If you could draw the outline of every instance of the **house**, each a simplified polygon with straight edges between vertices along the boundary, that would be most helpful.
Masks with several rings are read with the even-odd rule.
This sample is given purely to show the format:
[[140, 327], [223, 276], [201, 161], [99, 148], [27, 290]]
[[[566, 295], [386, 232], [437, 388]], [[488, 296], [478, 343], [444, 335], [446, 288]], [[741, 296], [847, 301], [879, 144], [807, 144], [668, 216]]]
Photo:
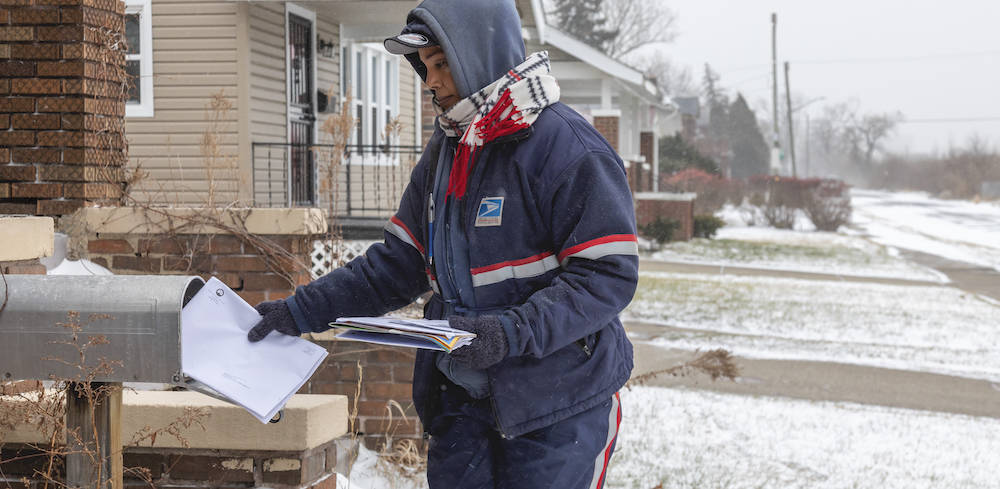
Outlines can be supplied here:
[[525, 41], [528, 52], [547, 50], [552, 64], [552, 75], [559, 80], [562, 101], [587, 117], [612, 145], [626, 164], [633, 192], [656, 191], [658, 177], [658, 144], [663, 120], [677, 117], [678, 112], [676, 106], [660, 94], [654, 83], [637, 70], [605, 54], [546, 22], [541, 0], [517, 0], [525, 33]]
[[[330, 206], [321, 194], [319, 179], [324, 152], [309, 149], [330, 142], [322, 129], [327, 120], [340, 112], [346, 94], [352, 96], [347, 110], [357, 123], [349, 141], [339, 189], [338, 211], [348, 217], [384, 219], [393, 209], [409, 176], [408, 162], [419, 156], [420, 83], [405, 59], [387, 53], [380, 42], [387, 36], [397, 34], [407, 14], [419, 2], [410, 0], [322, 2], [214, 1], [127, 0], [126, 29], [129, 40], [128, 72], [138, 80], [125, 107], [130, 159], [151, 177], [139, 187], [137, 197], [158, 204], [198, 205], [203, 203], [240, 201], [265, 206]], [[403, 130], [390, 142], [397, 157], [385, 158], [384, 127], [397, 118]], [[205, 140], [206, 132], [214, 133], [213, 139]]]

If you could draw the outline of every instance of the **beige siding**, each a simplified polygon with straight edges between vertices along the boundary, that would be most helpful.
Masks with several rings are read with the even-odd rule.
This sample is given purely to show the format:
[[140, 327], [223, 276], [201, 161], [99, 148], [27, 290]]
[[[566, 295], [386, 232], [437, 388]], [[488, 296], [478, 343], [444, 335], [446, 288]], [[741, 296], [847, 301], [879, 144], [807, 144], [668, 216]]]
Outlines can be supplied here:
[[[317, 90], [324, 93], [329, 93], [337, 97], [340, 92], [340, 67], [341, 47], [339, 43], [339, 24], [331, 17], [319, 15], [317, 19], [317, 29], [319, 38], [335, 44], [332, 58], [323, 57], [319, 52], [317, 47]], [[317, 126], [321, 128], [326, 118], [333, 114], [332, 109], [325, 114], [317, 114]], [[324, 143], [324, 136], [320, 130], [317, 142]], [[331, 103], [337, 102], [331, 99]]]
[[[249, 83], [251, 111], [250, 128], [250, 143], [283, 143], [287, 142], [286, 42], [286, 21], [284, 4], [276, 2], [250, 2], [249, 7], [249, 32], [250, 46]], [[282, 203], [287, 197], [287, 150], [281, 146], [268, 147], [253, 147], [253, 193], [255, 200], [271, 203]]]
[[287, 107], [285, 81], [286, 76], [285, 43], [285, 11], [283, 3], [261, 2], [251, 2], [249, 23], [250, 35], [250, 88], [251, 110], [251, 142], [287, 142]]
[[[202, 155], [201, 142], [207, 129], [212, 95], [221, 93], [233, 106], [219, 127], [220, 157], [214, 161], [227, 165], [234, 163], [237, 151], [237, 124], [236, 3], [228, 1], [196, 1], [152, 0], [153, 74], [155, 116], [150, 118], [133, 117], [127, 118], [127, 134], [130, 139], [129, 158], [150, 176], [133, 195], [142, 202], [198, 204], [208, 201], [206, 159]], [[238, 180], [234, 171], [217, 172], [216, 201], [234, 200]]]
[[402, 131], [399, 144], [403, 146], [411, 146], [417, 144], [415, 141], [415, 89], [414, 84], [417, 77], [415, 72], [410, 64], [405, 57], [399, 56], [399, 118], [403, 125]]

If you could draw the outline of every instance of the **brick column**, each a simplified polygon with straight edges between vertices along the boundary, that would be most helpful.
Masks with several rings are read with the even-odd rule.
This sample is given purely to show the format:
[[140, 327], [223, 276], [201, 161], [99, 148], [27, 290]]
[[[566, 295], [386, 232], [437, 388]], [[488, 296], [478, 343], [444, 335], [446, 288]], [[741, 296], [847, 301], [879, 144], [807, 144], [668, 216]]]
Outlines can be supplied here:
[[110, 201], [120, 197], [126, 153], [124, 131], [124, 54], [122, 50], [124, 2], [118, 0], [0, 0], [0, 55], [5, 59], [0, 64], [0, 144], [0, 213], [51, 215], [69, 214], [89, 201]]
[[653, 191], [653, 182], [655, 173], [655, 168], [658, 163], [655, 159], [654, 145], [656, 144], [654, 133], [649, 131], [640, 133], [640, 154], [645, 157], [646, 164], [649, 164], [649, 170], [643, 172], [643, 177], [641, 183], [641, 188], [636, 189], [637, 192], [642, 192]]
[[605, 138], [609, 142], [617, 153], [619, 149], [619, 116], [594, 116], [594, 126]]

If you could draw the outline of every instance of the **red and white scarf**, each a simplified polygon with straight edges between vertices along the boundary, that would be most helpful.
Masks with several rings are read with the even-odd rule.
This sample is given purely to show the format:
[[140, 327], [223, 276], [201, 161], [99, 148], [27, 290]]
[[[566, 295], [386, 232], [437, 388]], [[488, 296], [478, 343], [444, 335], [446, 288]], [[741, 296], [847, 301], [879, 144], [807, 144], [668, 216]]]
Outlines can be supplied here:
[[[450, 138], [462, 136], [455, 157], [449, 180], [447, 195], [453, 195], [460, 200], [464, 196], [472, 165], [484, 145], [494, 139], [514, 133], [532, 125], [544, 108], [558, 101], [560, 92], [556, 79], [549, 75], [551, 67], [546, 51], [528, 55], [526, 61], [483, 89], [458, 102], [438, 117], [438, 124]], [[434, 101], [435, 108], [440, 112], [442, 108]]]

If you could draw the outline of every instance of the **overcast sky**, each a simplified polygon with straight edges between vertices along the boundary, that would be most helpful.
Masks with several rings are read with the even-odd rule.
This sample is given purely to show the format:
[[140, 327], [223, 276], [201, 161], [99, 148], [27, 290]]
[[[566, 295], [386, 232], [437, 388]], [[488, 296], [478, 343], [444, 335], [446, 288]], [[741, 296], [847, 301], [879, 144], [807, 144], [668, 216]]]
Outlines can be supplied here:
[[[901, 112], [909, 122], [902, 124], [889, 146], [896, 151], [925, 152], [946, 150], [951, 144], [962, 146], [973, 132], [986, 137], [993, 146], [1000, 146], [1000, 0], [928, 1], [924, 0], [664, 0], [676, 15], [677, 40], [662, 47], [674, 62], [691, 67], [693, 77], [700, 83], [706, 62], [721, 76], [719, 83], [733, 95], [739, 90], [753, 107], [771, 101], [771, 12], [778, 13], [778, 77], [784, 92], [783, 61], [789, 61], [792, 92], [807, 99], [826, 97], [807, 108], [813, 118], [820, 117], [823, 105], [855, 98], [861, 102], [861, 113]], [[993, 120], [970, 122], [919, 122], [930, 120], [980, 118]]]

